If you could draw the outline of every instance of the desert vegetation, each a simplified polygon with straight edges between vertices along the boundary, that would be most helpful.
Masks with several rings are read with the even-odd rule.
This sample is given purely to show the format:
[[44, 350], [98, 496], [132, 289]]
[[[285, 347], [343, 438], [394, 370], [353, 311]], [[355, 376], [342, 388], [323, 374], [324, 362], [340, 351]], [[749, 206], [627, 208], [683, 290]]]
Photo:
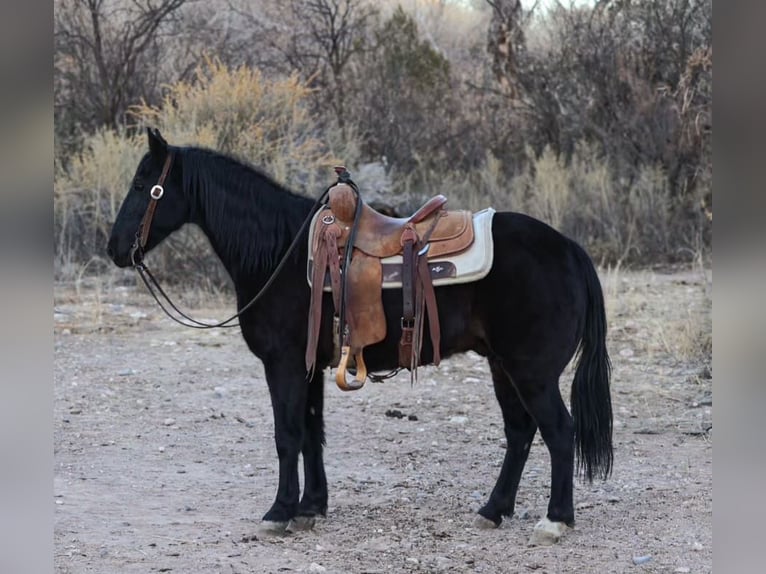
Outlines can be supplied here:
[[[478, 209], [487, 206], [530, 213], [584, 244], [598, 264], [628, 266], [698, 261], [710, 254], [712, 227], [712, 4], [711, 0], [609, 0], [590, 3], [420, 0], [372, 2], [365, 0], [212, 0], [55, 0], [55, 272], [60, 281], [105, 271], [105, 238], [145, 145], [144, 127], [157, 126], [171, 143], [207, 146], [241, 157], [299, 192], [313, 196], [332, 180], [331, 164], [345, 162], [366, 195], [403, 213], [431, 194], [444, 193], [452, 206]], [[163, 270], [193, 272], [215, 289], [226, 289], [227, 280], [197, 232], [190, 228], [157, 251]]]
[[[189, 571], [465, 571], [636, 571], [698, 572], [712, 570], [712, 0], [360, 0], [54, 0], [54, 435], [56, 571]], [[253, 359], [236, 329], [186, 330], [164, 318], [132, 271], [113, 267], [105, 252], [108, 234], [146, 146], [146, 127], [157, 127], [171, 144], [211, 147], [245, 160], [299, 193], [314, 197], [335, 179], [332, 166], [344, 163], [368, 201], [402, 215], [433, 194], [446, 194], [452, 208], [514, 210], [538, 217], [584, 245], [597, 265], [607, 312], [616, 458], [610, 482], [575, 483], [577, 529], [569, 541], [550, 548], [526, 548], [524, 531], [546, 514], [549, 460], [539, 433], [525, 469], [515, 514], [496, 534], [471, 527], [474, 515], [489, 493], [490, 475], [499, 472], [508, 446], [485, 359], [472, 353], [452, 357], [408, 385], [408, 374], [357, 393], [325, 392], [328, 479], [334, 484], [328, 520], [312, 532], [271, 539], [252, 534], [277, 481], [272, 410], [262, 363]], [[235, 312], [230, 280], [197, 227], [187, 226], [150, 253], [147, 263], [177, 301], [197, 319], [214, 322]], [[571, 364], [559, 382], [566, 401], [573, 372]]]

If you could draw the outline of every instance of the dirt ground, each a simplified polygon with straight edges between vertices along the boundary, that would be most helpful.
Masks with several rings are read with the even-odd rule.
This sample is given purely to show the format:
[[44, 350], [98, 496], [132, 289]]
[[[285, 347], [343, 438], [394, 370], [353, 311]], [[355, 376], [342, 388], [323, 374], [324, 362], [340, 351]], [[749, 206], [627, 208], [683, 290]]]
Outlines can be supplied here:
[[[609, 316], [609, 347], [614, 365], [612, 395], [615, 418], [615, 469], [608, 482], [575, 483], [576, 526], [557, 546], [544, 548], [526, 546], [534, 524], [546, 510], [550, 477], [549, 456], [538, 434], [522, 478], [515, 515], [496, 530], [475, 530], [472, 520], [494, 485], [504, 454], [503, 424], [485, 361], [471, 353], [420, 371], [420, 382], [411, 388], [407, 375], [348, 394], [326, 383], [327, 469], [330, 492], [329, 515], [311, 531], [276, 537], [254, 536], [260, 519], [276, 494], [277, 464], [269, 399], [261, 364], [249, 353], [237, 330], [201, 332], [185, 329], [165, 319], [139, 287], [56, 286], [55, 317], [55, 571], [61, 573], [266, 573], [289, 572], [368, 573], [409, 572], [712, 572], [712, 384], [709, 363], [698, 354], [709, 348], [712, 274], [699, 269], [673, 272], [602, 272]], [[222, 318], [231, 308], [209, 303], [196, 315]], [[567, 371], [560, 384], [567, 401], [572, 373]]]

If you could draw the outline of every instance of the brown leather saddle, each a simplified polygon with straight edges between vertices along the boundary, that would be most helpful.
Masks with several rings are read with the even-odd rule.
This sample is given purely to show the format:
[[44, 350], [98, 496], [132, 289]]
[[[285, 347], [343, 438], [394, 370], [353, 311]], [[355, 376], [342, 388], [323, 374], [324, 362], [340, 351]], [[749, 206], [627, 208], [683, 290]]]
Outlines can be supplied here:
[[[428, 259], [458, 253], [468, 248], [474, 241], [473, 219], [470, 211], [445, 211], [444, 206], [447, 200], [443, 195], [434, 196], [408, 218], [395, 218], [379, 213], [362, 201], [355, 186], [350, 181], [338, 183], [330, 189], [328, 203], [316, 217], [312, 237], [311, 299], [306, 356], [306, 366], [310, 373], [314, 366], [321, 319], [322, 292], [328, 273], [335, 308], [334, 333], [340, 351], [337, 361], [336, 384], [343, 390], [356, 390], [363, 386], [368, 375], [363, 356], [363, 347], [382, 341], [386, 335], [386, 319], [382, 302], [383, 272], [382, 259], [400, 255], [403, 310], [399, 351], [399, 367], [408, 369], [414, 374], [419, 363], [425, 311], [428, 315], [429, 330], [434, 350], [433, 362], [438, 365], [440, 360], [440, 336], [438, 312]], [[347, 381], [346, 372], [355, 370], [354, 380]], [[349, 258], [346, 251], [350, 242], [353, 247]]]

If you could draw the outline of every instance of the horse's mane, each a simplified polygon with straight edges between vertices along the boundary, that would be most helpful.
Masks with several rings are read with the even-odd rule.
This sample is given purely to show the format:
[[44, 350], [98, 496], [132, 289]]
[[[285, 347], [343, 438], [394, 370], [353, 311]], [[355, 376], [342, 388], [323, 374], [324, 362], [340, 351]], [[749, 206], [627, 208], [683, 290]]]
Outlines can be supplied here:
[[289, 190], [255, 168], [240, 160], [208, 149], [189, 147], [177, 148], [183, 164], [183, 188], [188, 193], [196, 211], [193, 215], [194, 221], [204, 228], [219, 256], [230, 264], [236, 264], [244, 272], [269, 271], [275, 266], [290, 244], [310, 209], [311, 200]]

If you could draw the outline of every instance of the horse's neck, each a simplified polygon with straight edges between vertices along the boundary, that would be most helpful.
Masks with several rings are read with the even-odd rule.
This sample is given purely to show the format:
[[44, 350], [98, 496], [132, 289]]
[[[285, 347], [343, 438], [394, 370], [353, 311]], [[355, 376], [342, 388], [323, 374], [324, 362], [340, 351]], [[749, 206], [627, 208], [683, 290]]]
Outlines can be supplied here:
[[196, 212], [194, 219], [207, 236], [214, 250], [234, 280], [244, 277], [265, 280], [281, 259], [310, 209], [310, 201], [280, 188], [257, 173], [242, 167], [229, 175], [223, 170], [214, 178], [194, 178], [192, 193], [196, 200]]

